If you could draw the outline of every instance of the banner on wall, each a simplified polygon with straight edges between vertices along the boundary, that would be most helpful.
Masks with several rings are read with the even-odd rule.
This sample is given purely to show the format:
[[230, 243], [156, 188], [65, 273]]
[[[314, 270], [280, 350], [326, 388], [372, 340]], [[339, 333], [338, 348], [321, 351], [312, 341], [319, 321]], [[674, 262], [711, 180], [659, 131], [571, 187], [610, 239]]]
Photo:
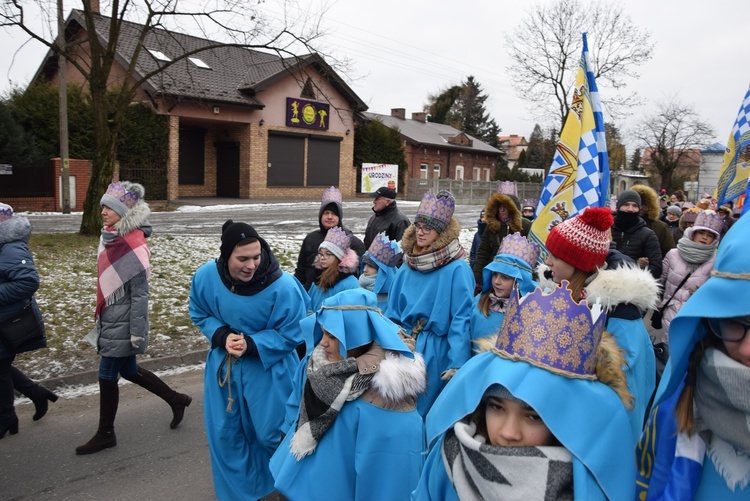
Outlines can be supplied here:
[[330, 108], [328, 104], [294, 98], [287, 97], [286, 116], [286, 125], [289, 127], [297, 127], [320, 130], [328, 130], [329, 126], [329, 120], [328, 122]]
[[361, 193], [371, 193], [382, 187], [388, 187], [398, 192], [397, 178], [398, 180], [398, 165], [394, 164], [386, 164], [363, 163], [362, 166]]

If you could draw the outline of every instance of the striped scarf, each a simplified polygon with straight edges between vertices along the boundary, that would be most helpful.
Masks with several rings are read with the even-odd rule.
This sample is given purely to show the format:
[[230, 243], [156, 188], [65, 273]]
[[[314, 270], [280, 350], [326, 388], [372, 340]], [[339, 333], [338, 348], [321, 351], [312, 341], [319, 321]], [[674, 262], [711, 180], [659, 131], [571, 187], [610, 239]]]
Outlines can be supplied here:
[[125, 235], [118, 235], [117, 230], [111, 227], [106, 227], [102, 229], [98, 251], [97, 264], [97, 298], [95, 314], [95, 320], [99, 317], [105, 306], [113, 304], [124, 295], [124, 285], [130, 280], [141, 273], [145, 273], [148, 279], [150, 275], [150, 252], [143, 231], [135, 230]]
[[429, 272], [442, 267], [457, 259], [462, 259], [466, 253], [456, 238], [446, 246], [436, 250], [419, 254], [409, 253], [404, 253], [404, 262], [412, 269], [425, 273]]

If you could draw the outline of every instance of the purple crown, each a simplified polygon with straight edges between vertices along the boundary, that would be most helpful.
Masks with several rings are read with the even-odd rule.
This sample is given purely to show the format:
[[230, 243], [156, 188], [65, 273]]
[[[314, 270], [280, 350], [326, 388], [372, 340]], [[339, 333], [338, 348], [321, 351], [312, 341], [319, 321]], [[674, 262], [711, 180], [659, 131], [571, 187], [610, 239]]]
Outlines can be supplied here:
[[369, 247], [368, 252], [372, 257], [381, 263], [389, 267], [396, 266], [398, 261], [397, 252], [397, 245], [382, 234], [377, 234]]
[[123, 203], [128, 209], [132, 209], [135, 206], [139, 199], [138, 194], [128, 190], [119, 182], [110, 184], [105, 194], [109, 195]]
[[350, 248], [351, 242], [351, 236], [346, 234], [340, 227], [334, 227], [329, 229], [324, 240], [324, 241], [337, 247], [342, 250], [342, 257], [345, 252]]
[[535, 210], [539, 202], [535, 199], [525, 199], [524, 198], [522, 207], [531, 207]]
[[495, 352], [501, 357], [513, 360], [520, 360], [567, 377], [593, 379], [597, 362], [597, 351], [606, 323], [606, 317], [599, 303], [591, 306], [584, 300], [576, 304], [567, 288], [567, 281], [563, 281], [561, 286], [555, 288], [550, 294], [546, 294], [539, 288], [519, 299], [518, 294], [511, 294], [504, 321], [497, 339]]
[[695, 229], [705, 229], [714, 233], [718, 236], [720, 236], [724, 221], [721, 215], [715, 212], [701, 211], [696, 217], [693, 227]]
[[424, 194], [417, 212], [416, 220], [421, 221], [430, 226], [439, 232], [443, 232], [452, 218], [455, 208], [455, 200], [452, 194], [446, 190], [442, 190], [436, 195], [429, 191]]
[[517, 197], [517, 190], [516, 183], [511, 181], [503, 181], [498, 185], [497, 192], [503, 194], [508, 195], [512, 195]]
[[13, 217], [13, 210], [11, 206], [3, 203], [0, 203], [0, 222], [3, 222]]
[[330, 203], [335, 203], [342, 206], [342, 194], [338, 189], [333, 186], [331, 186], [323, 192], [321, 205], [324, 206]]
[[534, 242], [529, 241], [526, 237], [521, 236], [520, 232], [516, 232], [511, 235], [504, 237], [498, 250], [497, 255], [503, 254], [507, 254], [515, 256], [526, 262], [533, 269], [536, 265], [540, 251], [539, 245]]

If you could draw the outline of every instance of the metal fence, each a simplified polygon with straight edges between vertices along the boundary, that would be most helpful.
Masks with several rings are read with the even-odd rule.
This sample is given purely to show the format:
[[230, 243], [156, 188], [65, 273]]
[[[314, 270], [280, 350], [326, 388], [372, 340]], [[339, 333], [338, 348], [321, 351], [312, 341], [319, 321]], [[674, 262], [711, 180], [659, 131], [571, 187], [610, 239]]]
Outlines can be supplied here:
[[167, 200], [167, 171], [166, 166], [162, 164], [156, 165], [149, 165], [120, 163], [119, 168], [119, 179], [126, 180], [142, 184], [145, 189], [145, 198], [148, 200]]
[[[454, 196], [457, 203], [473, 205], [483, 205], [491, 194], [495, 193], [500, 183], [499, 181], [475, 181], [444, 179], [427, 179], [415, 178], [407, 180], [408, 190], [406, 200], [419, 201], [427, 190], [436, 193], [441, 190], [449, 190]], [[543, 187], [543, 183], [528, 183], [516, 182], [519, 201], [526, 199], [538, 199]]]
[[51, 162], [45, 162], [43, 163], [22, 168], [18, 167], [13, 167], [12, 174], [8, 175], [0, 175], [0, 197], [9, 198], [54, 197], [55, 193], [53, 166]]

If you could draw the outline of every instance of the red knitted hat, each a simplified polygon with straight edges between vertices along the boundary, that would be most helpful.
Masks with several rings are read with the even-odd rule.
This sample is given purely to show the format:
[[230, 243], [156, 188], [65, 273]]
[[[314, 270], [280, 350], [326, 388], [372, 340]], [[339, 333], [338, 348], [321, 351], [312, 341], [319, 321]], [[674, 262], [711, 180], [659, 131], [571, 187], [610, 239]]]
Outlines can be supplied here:
[[546, 246], [551, 254], [576, 268], [586, 272], [593, 272], [604, 263], [610, 247], [610, 237], [609, 230], [613, 224], [612, 210], [608, 208], [586, 208], [584, 212], [553, 227], [547, 238]]

